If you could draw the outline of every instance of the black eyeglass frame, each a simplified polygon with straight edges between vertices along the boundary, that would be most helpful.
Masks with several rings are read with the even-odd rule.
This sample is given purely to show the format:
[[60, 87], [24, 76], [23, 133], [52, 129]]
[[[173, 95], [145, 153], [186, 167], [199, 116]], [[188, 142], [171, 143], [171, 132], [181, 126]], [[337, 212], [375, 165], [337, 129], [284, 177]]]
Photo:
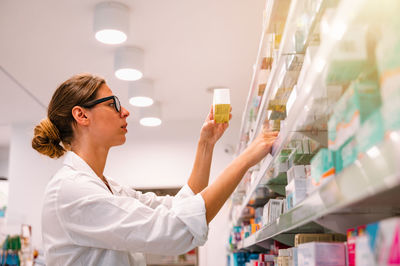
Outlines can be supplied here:
[[98, 104], [112, 99], [114, 103], [114, 107], [117, 112], [120, 113], [121, 111], [121, 105], [119, 100], [118, 97], [113, 95], [114, 96], [110, 96], [102, 98], [95, 100], [92, 101], [82, 105], [81, 106], [85, 108], [91, 108]]

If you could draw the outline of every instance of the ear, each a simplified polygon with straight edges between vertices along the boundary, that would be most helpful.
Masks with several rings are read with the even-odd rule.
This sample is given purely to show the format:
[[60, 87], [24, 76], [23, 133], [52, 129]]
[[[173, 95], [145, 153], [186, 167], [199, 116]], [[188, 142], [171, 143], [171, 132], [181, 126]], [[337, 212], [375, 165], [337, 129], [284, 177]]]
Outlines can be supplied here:
[[89, 124], [89, 120], [87, 110], [86, 110], [82, 107], [78, 106], [74, 106], [72, 110], [72, 115], [77, 123], [77, 124], [86, 126], [87, 125]]

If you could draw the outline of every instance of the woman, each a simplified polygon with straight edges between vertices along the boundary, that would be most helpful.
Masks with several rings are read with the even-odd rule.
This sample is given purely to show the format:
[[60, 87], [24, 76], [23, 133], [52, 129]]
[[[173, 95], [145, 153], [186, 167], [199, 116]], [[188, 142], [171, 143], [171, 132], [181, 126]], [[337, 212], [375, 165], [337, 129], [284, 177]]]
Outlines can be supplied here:
[[129, 188], [121, 186], [103, 175], [109, 148], [124, 144], [129, 112], [120, 105], [118, 98], [114, 96], [104, 79], [90, 74], [80, 74], [72, 77], [59, 86], [52, 97], [48, 109], [48, 117], [35, 127], [32, 147], [41, 153], [54, 158], [60, 157], [65, 153], [64, 165], [49, 182], [46, 189], [42, 214], [42, 224], [43, 240], [47, 265], [145, 265], [142, 253], [171, 254], [181, 254], [205, 243], [208, 231], [208, 223], [213, 219], [240, 181], [242, 177], [249, 168], [259, 162], [270, 150], [277, 133], [271, 132], [263, 133], [256, 138], [253, 143], [226, 168], [211, 185], [207, 187], [214, 144], [222, 135], [228, 125], [214, 123], [211, 111], [201, 130], [193, 169], [188, 182], [175, 197], [158, 197], [153, 193], [141, 193]]

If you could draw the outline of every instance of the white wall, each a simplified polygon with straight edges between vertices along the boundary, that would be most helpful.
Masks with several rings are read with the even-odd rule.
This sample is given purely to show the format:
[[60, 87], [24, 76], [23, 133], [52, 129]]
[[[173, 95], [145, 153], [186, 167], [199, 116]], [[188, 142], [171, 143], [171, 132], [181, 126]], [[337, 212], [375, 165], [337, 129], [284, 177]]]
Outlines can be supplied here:
[[20, 233], [20, 228], [21, 224], [26, 223], [32, 225], [33, 243], [36, 247], [41, 245], [41, 209], [44, 189], [48, 181], [61, 165], [61, 160], [53, 160], [38, 153], [31, 148], [31, 141], [33, 134], [33, 125], [24, 124], [26, 125], [16, 125], [12, 127], [12, 132], [10, 146], [9, 169], [9, 196], [8, 209], [6, 214], [7, 222], [7, 231], [12, 234]]
[[[118, 182], [138, 188], [159, 187], [174, 187], [184, 185], [190, 174], [194, 158], [201, 123], [197, 122], [190, 123], [177, 121], [163, 125], [164, 129], [162, 135], [160, 129], [154, 128], [142, 128], [134, 124], [129, 126], [129, 131], [126, 144], [122, 146], [113, 148], [110, 152], [105, 172], [106, 176], [114, 179]], [[34, 126], [26, 124], [13, 126], [10, 146], [9, 171], [10, 188], [9, 207], [7, 215], [8, 225], [8, 231], [12, 233], [19, 233], [21, 223], [27, 223], [33, 225], [33, 243], [36, 247], [41, 245], [41, 209], [44, 189], [48, 181], [61, 165], [63, 160], [53, 160], [37, 153], [31, 147], [31, 140]], [[225, 255], [225, 248], [228, 236], [227, 219], [227, 208], [225, 207], [210, 224], [209, 239], [205, 246], [200, 249], [200, 265], [222, 265], [226, 264]], [[210, 181], [214, 179], [231, 160], [232, 156], [223, 151], [224, 145], [236, 143], [236, 135], [238, 131], [238, 126], [232, 125], [228, 132], [223, 137], [215, 148]]]
[[9, 167], [9, 148], [8, 146], [6, 147], [0, 147], [0, 178], [1, 176], [5, 177], [8, 177], [9, 175], [8, 171]]

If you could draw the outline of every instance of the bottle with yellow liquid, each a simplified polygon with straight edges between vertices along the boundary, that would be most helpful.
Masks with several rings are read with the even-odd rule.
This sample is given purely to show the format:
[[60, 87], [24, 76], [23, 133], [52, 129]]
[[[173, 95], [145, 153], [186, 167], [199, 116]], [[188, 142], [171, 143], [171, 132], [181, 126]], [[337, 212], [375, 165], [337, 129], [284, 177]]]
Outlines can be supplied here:
[[213, 104], [214, 119], [216, 123], [228, 123], [229, 121], [230, 107], [230, 90], [227, 88], [217, 88], [219, 89], [214, 89]]

